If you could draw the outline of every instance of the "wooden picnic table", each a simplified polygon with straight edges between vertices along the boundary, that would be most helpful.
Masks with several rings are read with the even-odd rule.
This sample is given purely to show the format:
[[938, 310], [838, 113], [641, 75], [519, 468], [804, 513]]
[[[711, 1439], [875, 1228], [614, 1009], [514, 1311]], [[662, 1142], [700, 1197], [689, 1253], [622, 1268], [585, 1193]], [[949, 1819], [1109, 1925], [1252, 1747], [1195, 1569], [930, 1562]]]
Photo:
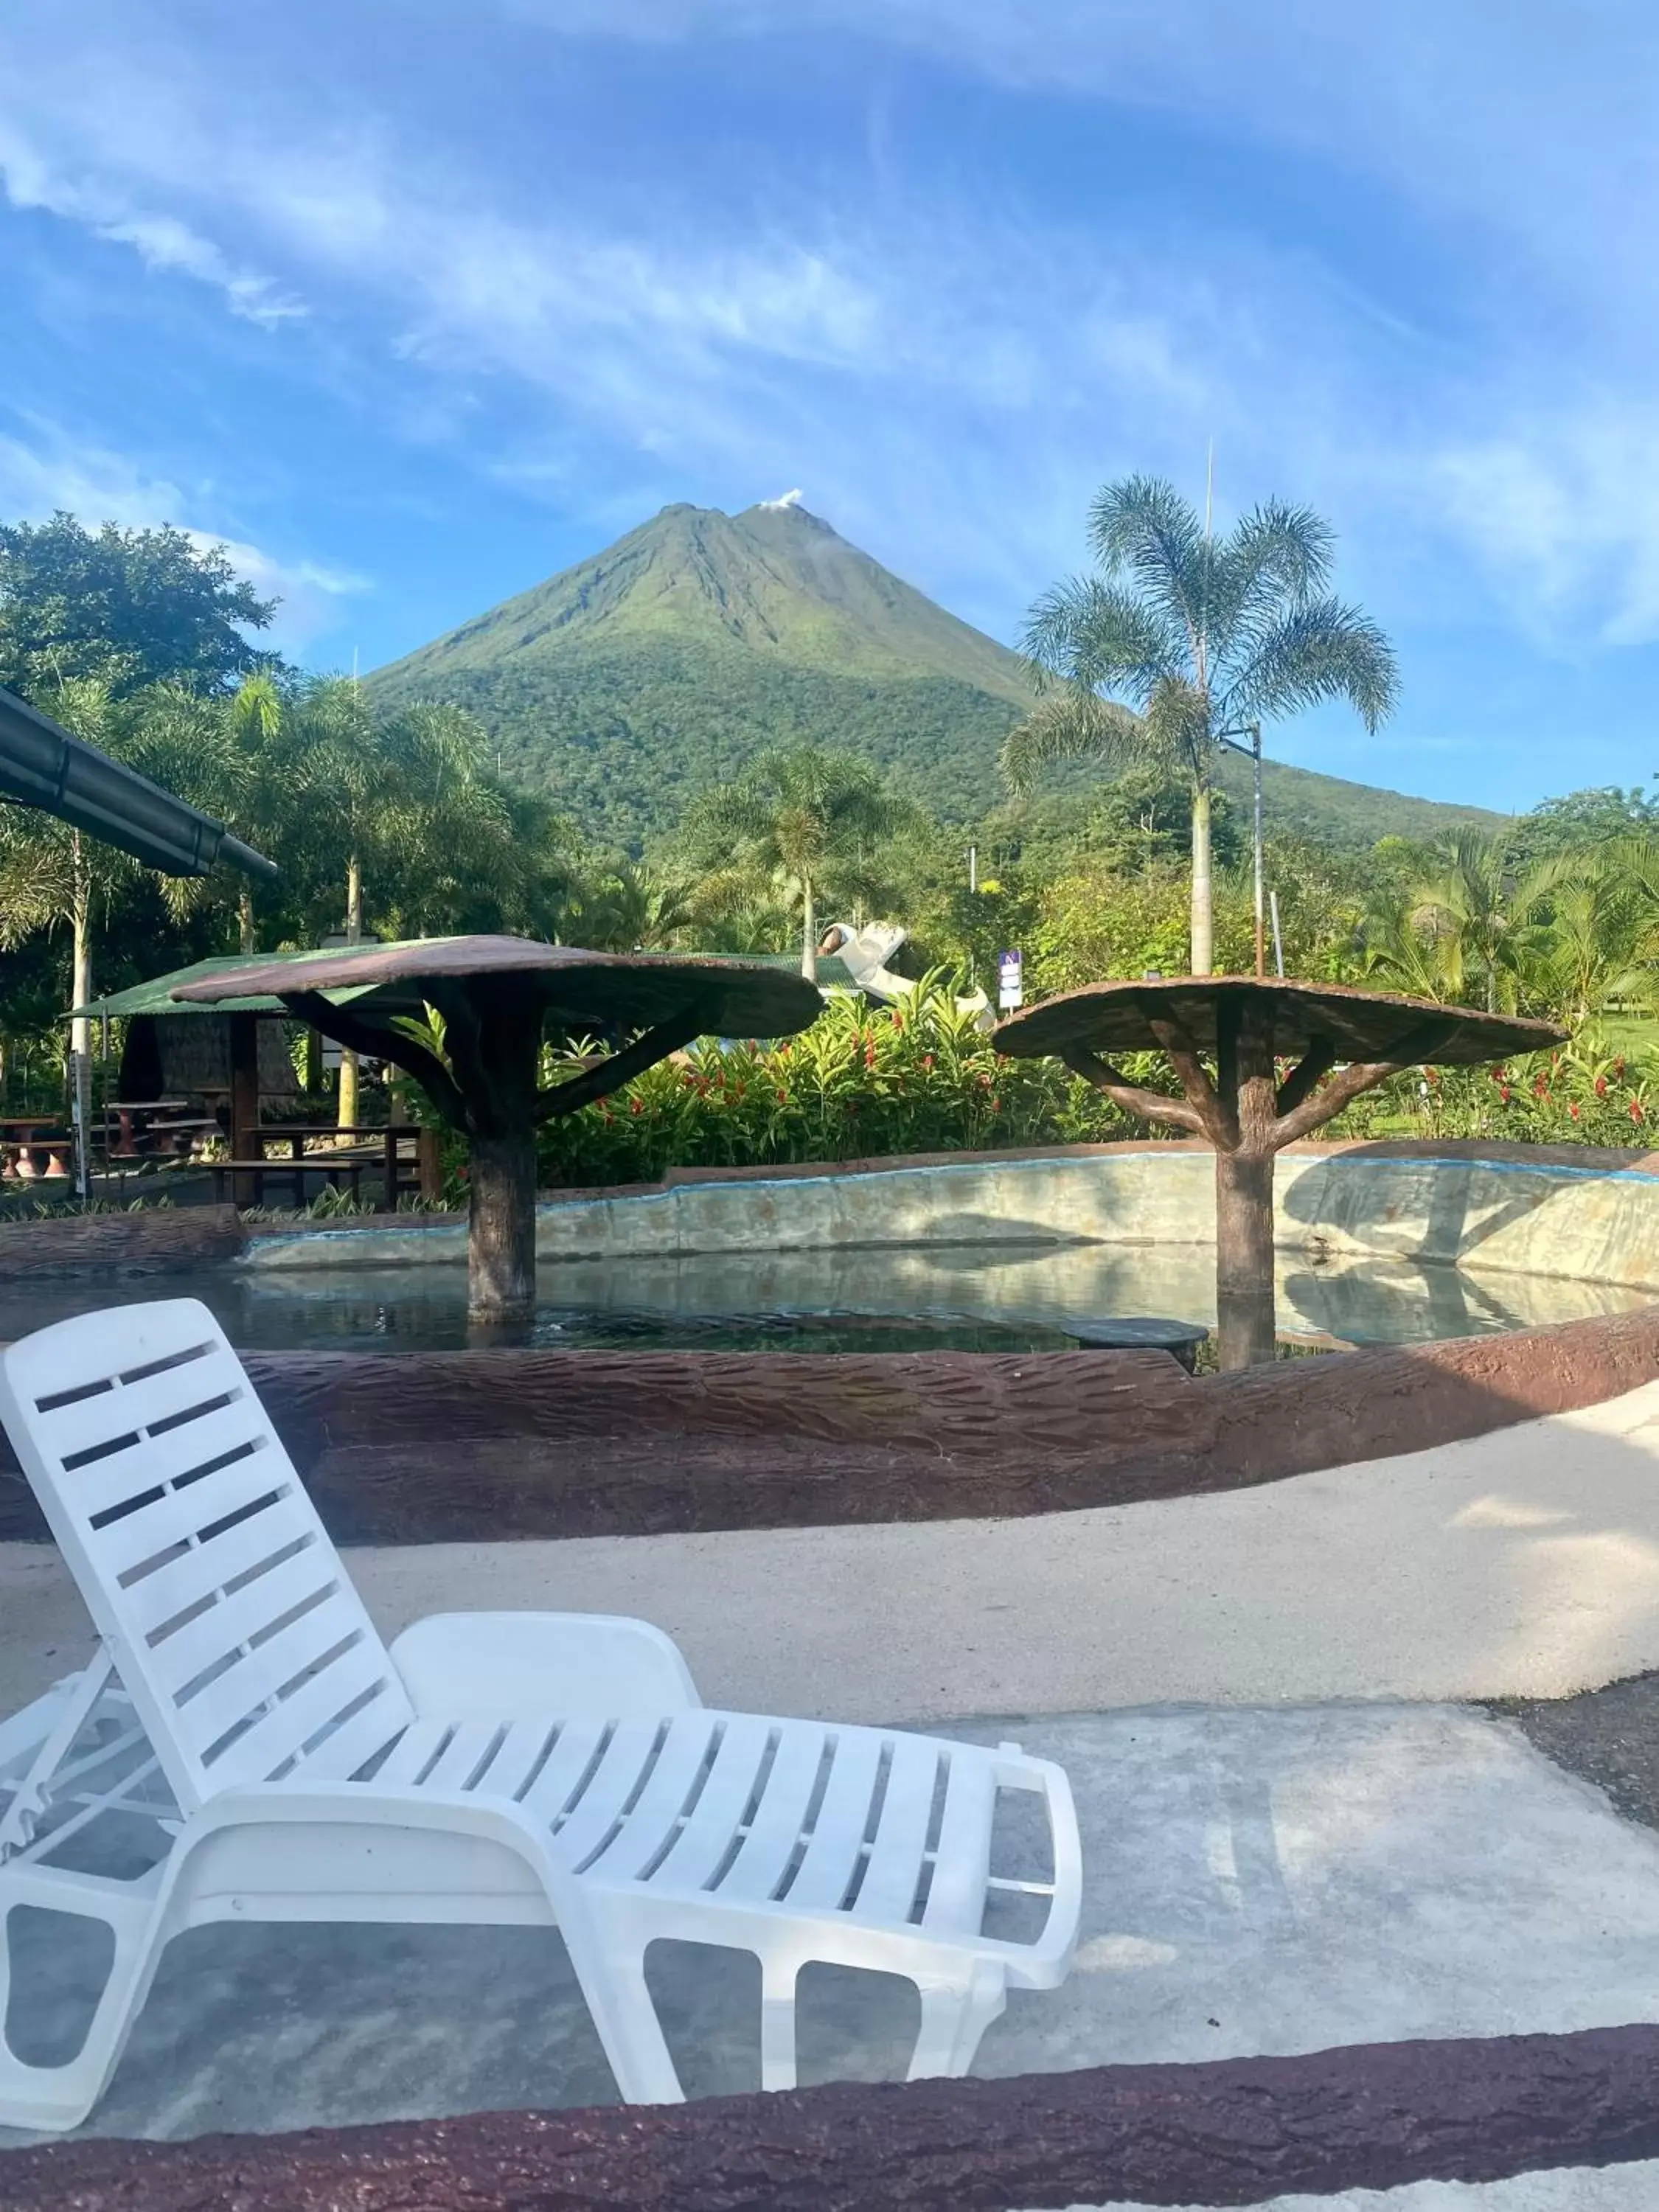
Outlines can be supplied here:
[[360, 1194], [362, 1170], [378, 1161], [374, 1152], [357, 1150], [274, 1159], [260, 1155], [211, 1160], [206, 1164], [212, 1178], [216, 1203], [226, 1198], [228, 1182], [232, 1201], [238, 1205], [263, 1204], [265, 1181], [271, 1177], [291, 1177], [296, 1205], [303, 1199], [306, 1177], [313, 1176], [346, 1189], [355, 1200]]
[[[422, 1179], [418, 1157], [422, 1131], [416, 1124], [401, 1123], [356, 1127], [313, 1123], [263, 1123], [243, 1133], [248, 1149], [241, 1157], [212, 1163], [216, 1195], [222, 1194], [227, 1178], [234, 1178], [233, 1190], [239, 1202], [260, 1204], [266, 1176], [287, 1175], [293, 1178], [296, 1201], [301, 1197], [307, 1175], [339, 1182], [356, 1197], [365, 1167], [380, 1165], [386, 1206], [394, 1207], [400, 1187], [420, 1188]], [[415, 1139], [418, 1155], [414, 1176], [405, 1176], [400, 1146], [407, 1139]], [[268, 1144], [284, 1144], [289, 1148], [287, 1159], [270, 1159], [264, 1150]], [[307, 1154], [307, 1141], [320, 1141], [329, 1148]]]
[[118, 1131], [115, 1142], [110, 1148], [112, 1158], [140, 1158], [167, 1151], [180, 1158], [187, 1158], [198, 1139], [219, 1129], [217, 1116], [191, 1111], [191, 1100], [182, 1097], [153, 1100], [110, 1100], [106, 1109], [118, 1117]]
[[[62, 1128], [59, 1116], [38, 1115], [0, 1116], [0, 1181], [70, 1180], [71, 1172], [67, 1158], [73, 1144], [73, 1137]], [[46, 1165], [42, 1167], [35, 1155], [46, 1155]]]

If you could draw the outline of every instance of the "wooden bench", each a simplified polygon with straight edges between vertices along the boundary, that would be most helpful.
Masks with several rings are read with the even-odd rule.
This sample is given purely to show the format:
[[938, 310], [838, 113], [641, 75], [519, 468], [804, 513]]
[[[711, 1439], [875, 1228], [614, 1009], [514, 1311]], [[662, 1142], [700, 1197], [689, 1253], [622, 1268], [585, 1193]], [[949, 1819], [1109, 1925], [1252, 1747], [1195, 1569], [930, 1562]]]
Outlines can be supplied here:
[[212, 1175], [215, 1200], [219, 1202], [226, 1197], [228, 1179], [231, 1184], [230, 1194], [236, 1203], [264, 1204], [264, 1184], [268, 1178], [292, 1178], [295, 1205], [303, 1204], [305, 1179], [309, 1176], [345, 1188], [355, 1200], [360, 1196], [363, 1169], [379, 1167], [382, 1162], [379, 1151], [317, 1154], [298, 1158], [251, 1158], [214, 1160], [205, 1164]]

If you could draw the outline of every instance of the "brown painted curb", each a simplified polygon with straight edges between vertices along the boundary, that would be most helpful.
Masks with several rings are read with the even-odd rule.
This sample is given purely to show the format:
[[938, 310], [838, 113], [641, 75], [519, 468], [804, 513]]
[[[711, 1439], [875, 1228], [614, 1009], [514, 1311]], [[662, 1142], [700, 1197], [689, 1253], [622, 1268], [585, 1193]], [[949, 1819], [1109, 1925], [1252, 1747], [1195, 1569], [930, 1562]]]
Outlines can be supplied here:
[[[1528, 1332], [1282, 1363], [1239, 1374], [1189, 1377], [1163, 1352], [855, 1355], [466, 1352], [424, 1356], [251, 1352], [246, 1364], [335, 1537], [344, 1542], [406, 1543], [684, 1532], [1031, 1514], [1219, 1492], [1445, 1443], [1612, 1398], [1659, 1376], [1659, 1306]], [[9, 1454], [0, 1460], [0, 1538], [40, 1539], [46, 1531]]]
[[234, 1207], [228, 1205], [154, 1208], [141, 1212], [31, 1218], [0, 1223], [0, 1275], [13, 1277], [106, 1273], [162, 1273], [234, 1256], [245, 1246], [247, 1232]]
[[1153, 2204], [1251, 2204], [1283, 2193], [1383, 2190], [1427, 2179], [1489, 2182], [1533, 2170], [1611, 2164], [1659, 2155], [1659, 2028], [1644, 2025], [1557, 2035], [1354, 2046], [1304, 2056], [884, 2087], [840, 2085], [796, 2093], [558, 2113], [512, 2113], [264, 2137], [208, 2136], [184, 2145], [91, 2141], [0, 2154], [0, 2200], [10, 2212], [1008, 2212], [1007, 2207], [1124, 2199]]

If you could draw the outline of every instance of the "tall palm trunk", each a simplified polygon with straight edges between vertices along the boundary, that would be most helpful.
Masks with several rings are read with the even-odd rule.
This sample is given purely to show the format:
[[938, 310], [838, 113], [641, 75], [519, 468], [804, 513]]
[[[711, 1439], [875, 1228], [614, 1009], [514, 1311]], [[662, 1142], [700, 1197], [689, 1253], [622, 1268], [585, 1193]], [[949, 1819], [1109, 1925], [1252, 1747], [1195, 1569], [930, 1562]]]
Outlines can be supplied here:
[[[92, 994], [90, 918], [91, 882], [79, 830], [71, 833], [71, 915], [73, 954], [73, 1006], [79, 1006], [89, 1002]], [[84, 1060], [90, 1050], [90, 1023], [86, 1017], [77, 1017], [71, 1022], [70, 1052]]]
[[244, 881], [240, 890], [238, 897], [239, 949], [242, 954], [251, 954], [257, 951], [257, 937], [251, 887]]
[[[359, 1060], [356, 1052], [342, 1048], [339, 1079], [337, 1122], [342, 1129], [356, 1129], [358, 1125], [359, 1104]], [[360, 856], [355, 851], [349, 859], [346, 934], [349, 945], [361, 941], [362, 915], [362, 884]]]
[[801, 973], [805, 979], [815, 982], [817, 979], [817, 930], [814, 891], [810, 874], [802, 878], [804, 914]]
[[1191, 829], [1191, 882], [1190, 902], [1191, 973], [1197, 976], [1209, 975], [1213, 969], [1213, 904], [1212, 827], [1212, 795], [1207, 782], [1194, 782], [1192, 795]]

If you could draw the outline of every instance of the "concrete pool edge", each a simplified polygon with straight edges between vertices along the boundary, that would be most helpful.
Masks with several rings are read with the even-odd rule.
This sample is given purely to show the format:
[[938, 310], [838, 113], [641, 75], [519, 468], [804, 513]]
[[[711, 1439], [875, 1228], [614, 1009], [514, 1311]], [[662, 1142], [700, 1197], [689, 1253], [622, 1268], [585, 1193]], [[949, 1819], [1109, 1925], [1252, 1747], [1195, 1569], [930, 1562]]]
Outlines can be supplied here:
[[[538, 1206], [538, 1256], [542, 1262], [799, 1250], [1096, 1243], [1193, 1247], [1213, 1241], [1212, 1165], [1207, 1151], [1182, 1144], [1152, 1143], [952, 1157], [927, 1156], [794, 1170], [678, 1170], [659, 1185], [544, 1194]], [[1423, 1142], [1299, 1146], [1280, 1154], [1276, 1170], [1277, 1245], [1318, 1259], [1374, 1257], [1659, 1291], [1659, 1181], [1645, 1155]], [[377, 1217], [357, 1223], [253, 1226], [237, 1263], [260, 1273], [461, 1262], [467, 1233], [460, 1218]]]

